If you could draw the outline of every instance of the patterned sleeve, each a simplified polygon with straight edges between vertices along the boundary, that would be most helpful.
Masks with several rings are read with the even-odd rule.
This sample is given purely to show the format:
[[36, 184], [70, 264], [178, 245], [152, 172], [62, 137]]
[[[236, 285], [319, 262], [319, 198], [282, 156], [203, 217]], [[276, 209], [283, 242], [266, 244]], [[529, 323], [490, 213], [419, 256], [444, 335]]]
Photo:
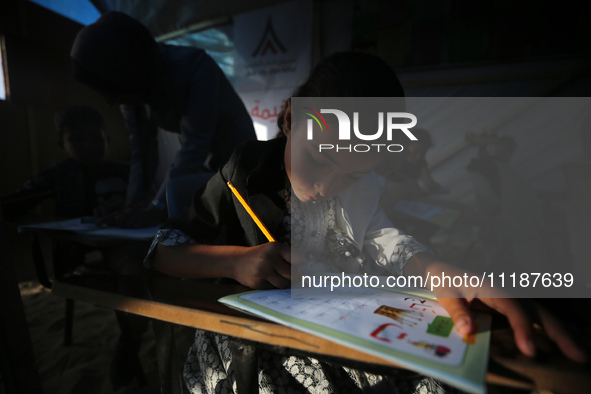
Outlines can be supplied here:
[[404, 233], [397, 229], [393, 228], [385, 228], [368, 234], [365, 244], [365, 249], [376, 264], [394, 275], [400, 276], [404, 275], [404, 269], [406, 264], [411, 257], [417, 253], [424, 252], [434, 254], [429, 248], [419, 242], [413, 237]]
[[194, 244], [197, 242], [195, 240], [185, 234], [181, 230], [175, 229], [160, 229], [155, 236], [149, 249], [147, 255], [144, 260], [143, 264], [146, 268], [151, 269], [153, 264], [154, 255], [157, 245], [161, 244], [165, 246], [174, 246], [184, 244]]
[[403, 239], [399, 241], [391, 256], [390, 260], [394, 265], [395, 271], [397, 275], [404, 275], [404, 269], [406, 264], [410, 258], [414, 255], [418, 253], [423, 252], [434, 254], [429, 248], [422, 244], [418, 242], [415, 238], [411, 236], [405, 235]]

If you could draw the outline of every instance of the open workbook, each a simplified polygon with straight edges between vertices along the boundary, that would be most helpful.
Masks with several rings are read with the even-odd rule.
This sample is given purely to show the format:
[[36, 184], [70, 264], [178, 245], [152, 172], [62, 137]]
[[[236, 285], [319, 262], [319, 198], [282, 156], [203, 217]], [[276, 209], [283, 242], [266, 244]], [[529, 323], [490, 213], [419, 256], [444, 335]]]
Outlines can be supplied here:
[[64, 231], [96, 237], [137, 240], [151, 240], [155, 235], [160, 225], [150, 227], [133, 229], [113, 227], [98, 224], [98, 219], [90, 217], [78, 218], [52, 222], [45, 222], [19, 226], [18, 232], [30, 229], [35, 230], [45, 230]]
[[490, 334], [490, 315], [476, 311], [475, 319], [478, 325], [477, 334], [462, 337], [454, 328], [450, 316], [439, 303], [432, 298], [424, 297], [425, 293], [384, 291], [376, 288], [356, 289], [351, 298], [291, 298], [290, 289], [254, 291], [223, 297], [219, 301], [238, 310], [307, 332], [385, 359], [411, 370], [437, 378], [463, 390], [474, 393], [485, 393], [485, 377], [487, 368]]

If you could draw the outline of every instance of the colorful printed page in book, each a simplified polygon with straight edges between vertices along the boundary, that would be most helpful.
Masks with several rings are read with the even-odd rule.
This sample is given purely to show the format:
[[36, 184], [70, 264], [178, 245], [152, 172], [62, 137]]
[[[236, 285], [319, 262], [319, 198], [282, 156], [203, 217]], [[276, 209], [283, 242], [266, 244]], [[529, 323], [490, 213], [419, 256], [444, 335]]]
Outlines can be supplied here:
[[477, 334], [463, 337], [455, 331], [450, 316], [437, 301], [421, 298], [414, 295], [368, 288], [356, 289], [352, 298], [291, 298], [290, 290], [255, 291], [221, 298], [221, 302], [235, 308], [336, 342], [390, 360], [404, 367], [445, 381], [466, 391], [477, 393], [483, 392], [488, 356], [490, 316], [481, 312], [475, 317], [479, 327]]

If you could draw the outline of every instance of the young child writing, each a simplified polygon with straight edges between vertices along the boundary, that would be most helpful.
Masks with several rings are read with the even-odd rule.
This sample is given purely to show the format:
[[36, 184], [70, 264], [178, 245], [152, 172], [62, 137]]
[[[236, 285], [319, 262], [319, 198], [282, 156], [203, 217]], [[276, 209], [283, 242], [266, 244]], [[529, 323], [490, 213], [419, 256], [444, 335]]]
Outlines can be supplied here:
[[[301, 127], [292, 124], [292, 103], [288, 99], [278, 125], [285, 136], [271, 141], [248, 143], [238, 149], [220, 172], [211, 179], [201, 196], [195, 196], [189, 223], [170, 223], [160, 230], [146, 262], [167, 275], [189, 278], [224, 277], [234, 279], [246, 286], [257, 289], [290, 286], [292, 254], [289, 242], [308, 244], [324, 238], [329, 242], [336, 230], [348, 228], [352, 231], [338, 234], [361, 248], [369, 269], [400, 275], [434, 275], [444, 271], [453, 272], [453, 268], [438, 260], [422, 245], [393, 227], [378, 208], [379, 188], [372, 171], [384, 159], [377, 155], [368, 155], [359, 160], [351, 161], [333, 151], [322, 154], [308, 142]], [[262, 351], [258, 360], [260, 389], [264, 392], [318, 390], [355, 392], [374, 389], [386, 392], [440, 391], [440, 387], [430, 378], [419, 377], [413, 373], [381, 376], [307, 358]], [[379, 58], [359, 53], [342, 53], [330, 56], [316, 67], [306, 82], [294, 93], [293, 97], [403, 97], [402, 87], [392, 70]], [[195, 345], [191, 348], [185, 369], [185, 380], [191, 392], [236, 391], [234, 370], [240, 367], [232, 363], [232, 338], [197, 330]], [[515, 300], [483, 299], [485, 303], [507, 315], [515, 331], [517, 344], [524, 354], [533, 355], [535, 350], [531, 341], [533, 322]], [[439, 299], [449, 312], [460, 334], [467, 334], [474, 329], [468, 303], [479, 294], [457, 289], [454, 298]], [[543, 327], [569, 357], [581, 360], [585, 357], [551, 316], [537, 309]], [[278, 242], [269, 242], [227, 185], [230, 181], [242, 195]], [[366, 198], [362, 215], [345, 211], [352, 196], [363, 192]], [[344, 252], [351, 266], [360, 261], [353, 247]], [[302, 227], [301, 216], [316, 217], [316, 228]], [[213, 245], [223, 225], [227, 232], [225, 245]], [[327, 243], [320, 240], [316, 248], [321, 254]], [[325, 143], [335, 134], [321, 133]]]

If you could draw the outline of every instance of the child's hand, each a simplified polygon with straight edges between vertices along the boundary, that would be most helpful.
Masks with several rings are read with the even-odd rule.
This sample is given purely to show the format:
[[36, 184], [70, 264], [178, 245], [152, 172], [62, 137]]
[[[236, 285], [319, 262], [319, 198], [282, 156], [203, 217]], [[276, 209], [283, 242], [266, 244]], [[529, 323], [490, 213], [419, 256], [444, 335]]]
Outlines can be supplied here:
[[[540, 305], [530, 300], [526, 300], [507, 298], [478, 298], [481, 302], [506, 316], [514, 333], [515, 342], [520, 351], [527, 356], [535, 356], [536, 350], [533, 339], [534, 335], [534, 329], [541, 329], [561, 349], [562, 353], [574, 361], [585, 362], [587, 358], [586, 353], [579, 348], [559, 321], [547, 310]], [[472, 314], [469, 309], [470, 298], [438, 298], [439, 302], [450, 314], [456, 328], [460, 334], [465, 335], [471, 333], [474, 329]]]
[[[520, 351], [527, 356], [534, 356], [536, 351], [533, 339], [534, 329], [541, 329], [561, 350], [565, 355], [575, 361], [582, 362], [586, 361], [587, 356], [574, 341], [560, 322], [550, 312], [531, 300], [510, 298], [498, 289], [485, 285], [474, 287], [467, 286], [461, 287], [437, 287], [433, 289], [439, 302], [449, 313], [454, 323], [456, 329], [462, 336], [474, 332], [475, 327], [469, 305], [473, 300], [478, 299], [484, 304], [505, 316], [508, 320], [514, 333], [515, 342]], [[420, 253], [413, 256], [409, 261], [405, 270], [406, 275], [423, 275], [429, 272], [431, 278], [436, 277], [442, 278], [444, 272], [446, 276], [463, 276], [467, 272], [437, 260], [429, 254]]]
[[[560, 322], [547, 310], [532, 300], [526, 299], [504, 298], [500, 292], [485, 285], [479, 288], [461, 287], [444, 289], [440, 288], [434, 289], [439, 302], [449, 313], [458, 332], [462, 335], [471, 334], [475, 329], [469, 305], [475, 298], [506, 317], [513, 331], [515, 343], [520, 351], [525, 355], [532, 357], [536, 355], [536, 348], [534, 344], [534, 330], [541, 330], [559, 347], [563, 354], [575, 361], [585, 362], [587, 358], [585, 353], [580, 349]], [[445, 274], [453, 274], [452, 267], [448, 266]]]
[[237, 263], [235, 267], [234, 278], [242, 284], [254, 289], [282, 288], [286, 288], [290, 286], [291, 274], [291, 254], [289, 246], [276, 242], [272, 242], [248, 248], [247, 251]]

